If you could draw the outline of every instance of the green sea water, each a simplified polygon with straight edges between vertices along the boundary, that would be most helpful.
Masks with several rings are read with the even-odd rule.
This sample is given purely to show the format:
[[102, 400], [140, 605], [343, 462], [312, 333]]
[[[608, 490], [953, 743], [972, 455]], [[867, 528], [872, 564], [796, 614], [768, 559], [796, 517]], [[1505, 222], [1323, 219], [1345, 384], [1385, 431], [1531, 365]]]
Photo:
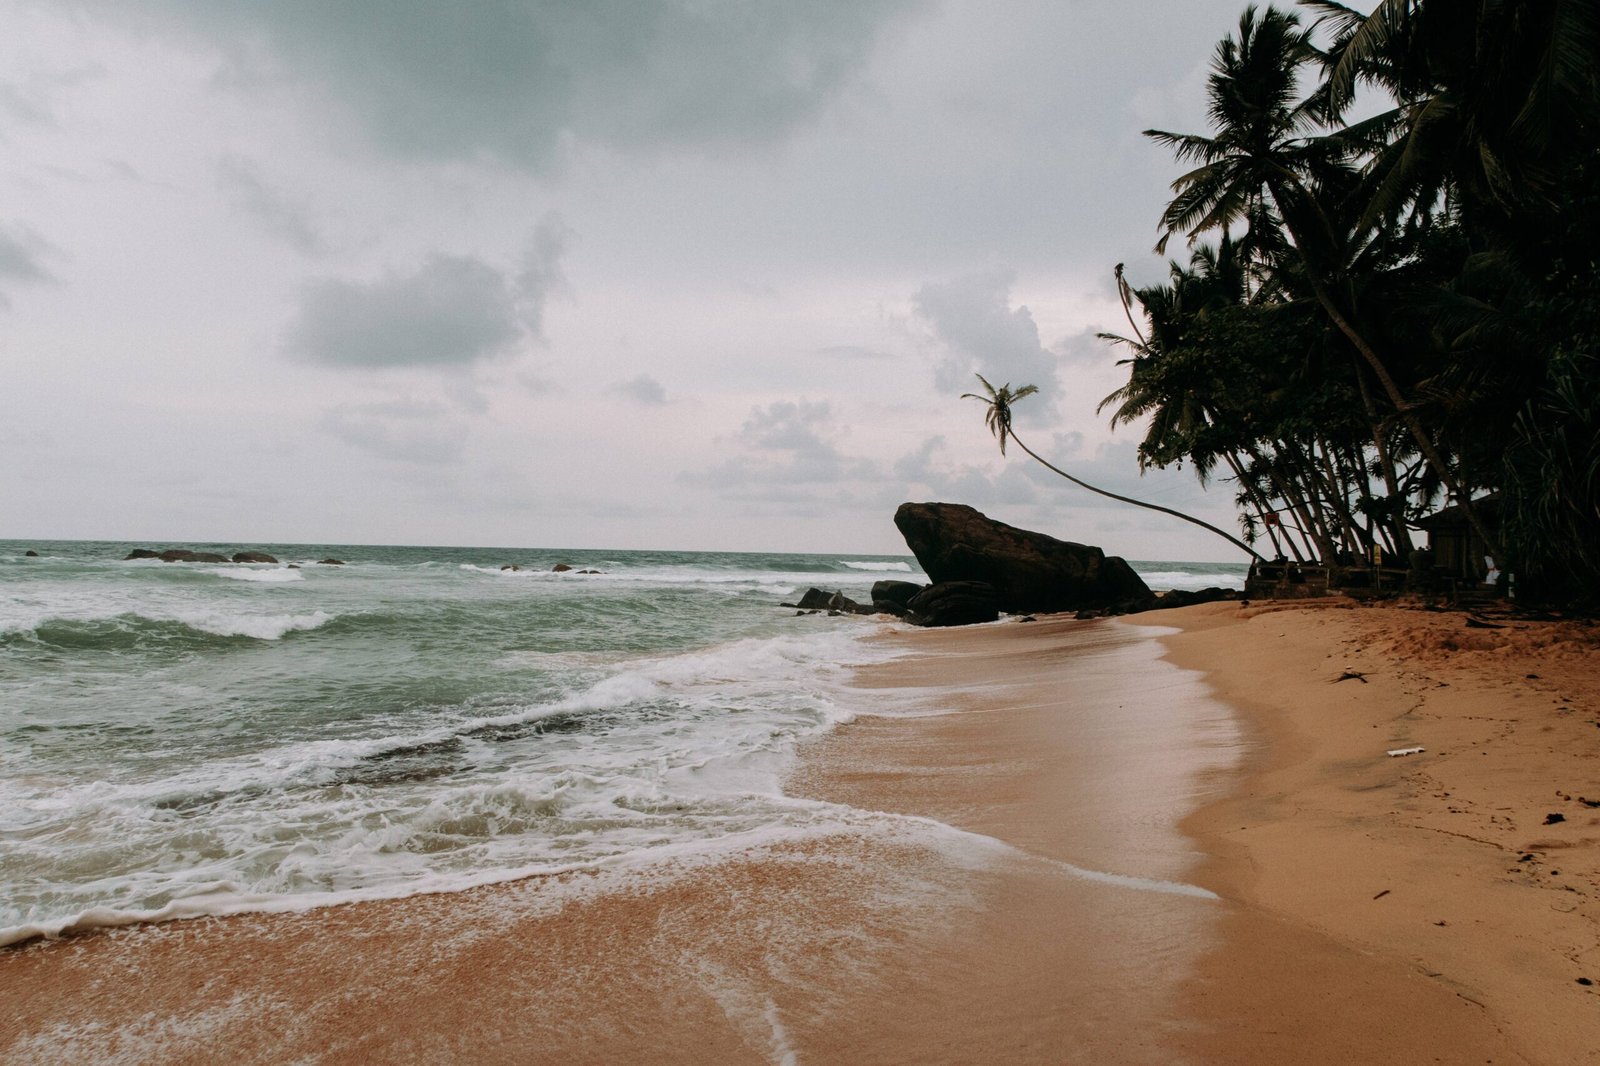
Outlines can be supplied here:
[[[73, 927], [454, 889], [490, 880], [835, 829], [855, 813], [785, 797], [780, 786], [798, 741], [859, 713], [862, 697], [845, 684], [853, 667], [896, 654], [866, 637], [901, 623], [879, 618], [804, 616], [776, 606], [814, 585], [865, 600], [876, 579], [926, 580], [912, 557], [258, 544], [176, 545], [226, 554], [253, 548], [276, 556], [278, 564], [124, 562], [132, 543], [0, 542], [0, 944]], [[1136, 563], [1160, 587], [1237, 584], [1243, 567]]]

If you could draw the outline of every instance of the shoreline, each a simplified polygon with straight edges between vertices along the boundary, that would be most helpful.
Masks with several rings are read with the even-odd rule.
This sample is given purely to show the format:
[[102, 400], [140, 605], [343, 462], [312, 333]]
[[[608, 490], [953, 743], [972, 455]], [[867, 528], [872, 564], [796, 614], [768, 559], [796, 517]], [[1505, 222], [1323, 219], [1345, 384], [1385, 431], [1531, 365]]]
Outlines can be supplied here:
[[[1189, 808], [1188, 781], [1115, 754], [1141, 744], [1144, 756], [1192, 766], [1198, 746], [1172, 728], [1128, 717], [1091, 691], [1161, 674], [1193, 696], [1193, 680], [1158, 661], [1153, 641], [1107, 624], [1049, 621], [960, 633], [916, 633], [913, 655], [871, 668], [862, 706], [903, 710], [908, 699], [873, 696], [875, 683], [925, 704], [927, 717], [865, 714], [804, 751], [787, 793], [800, 802], [836, 802], [863, 814], [857, 830], [628, 875], [533, 879], [453, 894], [351, 904], [298, 914], [247, 914], [108, 930], [0, 951], [0, 979], [13, 1013], [0, 1021], [0, 1060], [30, 1063], [203, 1058], [207, 1048], [228, 1045], [242, 1061], [450, 1058], [515, 1062], [844, 1062], [1099, 1061], [1167, 1063], [1166, 1039], [1185, 1025], [1175, 1007], [1177, 975], [1203, 947], [1212, 899], [1183, 882], [1196, 857], [1176, 831], [1174, 812]], [[1095, 745], [1056, 709], [1065, 682], [1102, 713]], [[1100, 652], [1060, 638], [1065, 629], [1106, 637]]]
[[[859, 671], [854, 686], [880, 708], [803, 745], [785, 794], [864, 812], [859, 829], [632, 872], [529, 879], [448, 894], [106, 930], [0, 951], [0, 987], [14, 1008], [0, 1023], [0, 1062], [199, 1060], [224, 1045], [241, 1061], [419, 1059], [525, 1062], [884, 1062], [1128, 1063], [1595, 1062], [1600, 1054], [1600, 996], [1576, 976], [1600, 977], [1595, 900], [1600, 894], [1600, 814], [1581, 801], [1583, 781], [1600, 782], [1593, 629], [1535, 624], [1464, 630], [1460, 613], [1225, 602], [1114, 620], [1067, 620], [890, 635], [913, 653]], [[1425, 746], [1417, 758], [1387, 758], [1386, 748]], [[1542, 806], [1568, 817], [1545, 828]]]

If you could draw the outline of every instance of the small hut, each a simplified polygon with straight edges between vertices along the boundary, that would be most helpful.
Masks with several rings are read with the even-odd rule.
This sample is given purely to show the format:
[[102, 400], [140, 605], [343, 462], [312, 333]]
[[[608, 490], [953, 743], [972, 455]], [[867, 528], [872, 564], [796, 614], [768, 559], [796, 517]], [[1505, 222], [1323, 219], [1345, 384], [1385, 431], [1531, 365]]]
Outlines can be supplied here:
[[[1489, 570], [1488, 549], [1483, 539], [1473, 528], [1461, 506], [1456, 503], [1417, 520], [1416, 525], [1428, 533], [1434, 571], [1440, 578], [1451, 579], [1470, 587], [1483, 582]], [[1500, 507], [1497, 495], [1489, 495], [1473, 501], [1472, 506], [1479, 519], [1491, 529], [1497, 529], [1500, 523]]]

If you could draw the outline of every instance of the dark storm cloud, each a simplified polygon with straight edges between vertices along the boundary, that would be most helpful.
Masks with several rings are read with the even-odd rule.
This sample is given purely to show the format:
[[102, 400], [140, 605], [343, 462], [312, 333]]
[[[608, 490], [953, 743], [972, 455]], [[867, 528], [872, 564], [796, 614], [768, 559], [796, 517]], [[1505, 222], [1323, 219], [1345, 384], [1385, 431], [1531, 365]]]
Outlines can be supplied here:
[[49, 244], [31, 229], [24, 226], [0, 226], [0, 309], [10, 308], [11, 303], [6, 290], [15, 284], [35, 284], [51, 282], [55, 280], [43, 264], [43, 258], [49, 251]]
[[391, 273], [369, 283], [332, 279], [311, 283], [303, 292], [297, 320], [290, 329], [288, 350], [314, 362], [351, 367], [440, 366], [464, 365], [508, 352], [523, 336], [512, 289], [501, 272], [475, 258], [433, 254], [412, 274]]
[[566, 290], [560, 263], [570, 232], [554, 214], [545, 216], [533, 229], [521, 267], [514, 280], [478, 258], [434, 253], [412, 272], [391, 272], [370, 282], [323, 278], [303, 288], [297, 318], [289, 330], [286, 346], [290, 352], [316, 363], [355, 367], [442, 367], [466, 365], [507, 354], [530, 341], [543, 341], [544, 308], [551, 295]]
[[536, 224], [527, 242], [516, 283], [521, 300], [521, 314], [523, 323], [533, 338], [544, 340], [544, 310], [549, 297], [568, 292], [568, 285], [562, 266], [562, 260], [574, 235], [572, 230], [558, 214], [549, 211]]
[[1010, 290], [1015, 279], [1010, 271], [993, 271], [944, 282], [924, 284], [913, 297], [913, 309], [942, 345], [943, 353], [934, 368], [935, 386], [942, 392], [982, 391], [973, 374], [980, 373], [998, 388], [1008, 383], [1019, 388], [1029, 383], [1038, 386], [1042, 395], [1016, 408], [1019, 420], [1036, 419], [1052, 412], [1059, 356], [1042, 345], [1037, 325], [1028, 308], [1010, 306]]
[[[440, 158], [492, 157], [538, 166], [551, 162], [567, 136], [623, 148], [670, 146], [736, 146], [771, 141], [811, 117], [858, 72], [887, 22], [921, 0], [819, 0], [802, 4], [779, 0], [513, 0], [446, 4], [419, 0], [166, 0], [155, 8], [221, 49], [235, 84], [259, 83], [279, 74], [317, 86], [376, 143], [399, 155]], [[145, 25], [169, 30], [173, 21], [150, 15], [145, 4]], [[108, 2], [103, 9], [119, 17], [141, 17]]]

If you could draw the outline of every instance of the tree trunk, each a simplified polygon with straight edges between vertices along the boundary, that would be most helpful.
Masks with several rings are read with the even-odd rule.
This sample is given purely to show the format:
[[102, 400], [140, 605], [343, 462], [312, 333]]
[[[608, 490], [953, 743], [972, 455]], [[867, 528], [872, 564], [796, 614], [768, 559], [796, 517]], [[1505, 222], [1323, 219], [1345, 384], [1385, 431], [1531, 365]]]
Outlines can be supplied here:
[[1099, 495], [1124, 503], [1163, 513], [1201, 527], [1225, 539], [1245, 552], [1256, 561], [1264, 561], [1255, 550], [1238, 538], [1211, 524], [1170, 508], [1123, 496], [1101, 489], [1079, 479], [1050, 463], [1031, 450], [1013, 431], [1010, 438], [1032, 458], [1048, 469], [1076, 485]]

